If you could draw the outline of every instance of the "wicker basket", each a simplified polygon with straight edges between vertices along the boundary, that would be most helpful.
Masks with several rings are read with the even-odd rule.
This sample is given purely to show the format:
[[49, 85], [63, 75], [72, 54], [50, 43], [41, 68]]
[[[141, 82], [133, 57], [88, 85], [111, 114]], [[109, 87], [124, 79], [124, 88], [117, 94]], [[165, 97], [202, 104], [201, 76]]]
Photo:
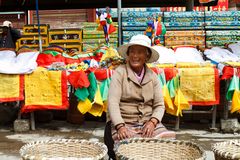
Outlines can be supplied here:
[[215, 159], [218, 160], [240, 160], [240, 140], [233, 140], [229, 141], [216, 143], [212, 145], [212, 149], [215, 155]]
[[105, 159], [107, 154], [107, 148], [103, 143], [95, 142], [91, 142], [86, 140], [68, 139], [55, 139], [57, 140], [39, 141], [29, 143], [20, 148], [20, 154], [23, 160], [66, 160], [64, 159], [73, 160], [78, 160], [82, 159], [87, 160], [94, 160]]
[[203, 160], [207, 157], [203, 149], [195, 144], [190, 142], [182, 141], [172, 140], [154, 139], [140, 138], [138, 139], [130, 139], [126, 141], [121, 141], [115, 146], [115, 150], [117, 159], [122, 160], [132, 159], [137, 160], [191, 160]]

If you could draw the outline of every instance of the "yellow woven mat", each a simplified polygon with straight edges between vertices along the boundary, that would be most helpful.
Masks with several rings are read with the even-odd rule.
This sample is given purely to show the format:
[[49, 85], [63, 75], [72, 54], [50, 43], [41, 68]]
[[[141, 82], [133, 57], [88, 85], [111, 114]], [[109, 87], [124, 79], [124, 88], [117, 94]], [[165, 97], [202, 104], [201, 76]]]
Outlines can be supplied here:
[[215, 93], [215, 73], [213, 68], [181, 68], [183, 69], [179, 69], [180, 73], [180, 88], [185, 98], [190, 102], [197, 102], [214, 101], [216, 100]]

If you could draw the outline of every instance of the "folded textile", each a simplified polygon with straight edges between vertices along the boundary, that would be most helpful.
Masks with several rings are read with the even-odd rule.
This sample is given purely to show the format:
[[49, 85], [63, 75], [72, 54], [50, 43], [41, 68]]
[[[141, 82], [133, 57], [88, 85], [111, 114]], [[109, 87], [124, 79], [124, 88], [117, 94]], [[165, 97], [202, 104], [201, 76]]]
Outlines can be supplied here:
[[15, 52], [11, 51], [0, 51], [0, 73], [11, 74], [27, 74], [31, 73], [37, 68], [37, 64], [36, 60], [38, 56], [39, 52], [24, 52], [16, 56]]

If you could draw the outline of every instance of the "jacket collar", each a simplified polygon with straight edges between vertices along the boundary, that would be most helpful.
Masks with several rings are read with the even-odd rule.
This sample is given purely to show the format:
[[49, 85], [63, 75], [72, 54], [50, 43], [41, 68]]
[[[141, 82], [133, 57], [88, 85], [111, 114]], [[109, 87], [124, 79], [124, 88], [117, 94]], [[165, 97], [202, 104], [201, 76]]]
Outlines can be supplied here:
[[134, 76], [134, 71], [133, 71], [128, 63], [126, 64], [127, 74], [128, 78], [135, 83], [139, 85], [143, 85], [149, 82], [150, 80], [151, 82], [151, 75], [152, 77], [151, 72], [152, 72], [145, 64], [144, 68], [145, 66], [145, 71], [143, 79], [141, 84], [139, 83], [135, 75]]

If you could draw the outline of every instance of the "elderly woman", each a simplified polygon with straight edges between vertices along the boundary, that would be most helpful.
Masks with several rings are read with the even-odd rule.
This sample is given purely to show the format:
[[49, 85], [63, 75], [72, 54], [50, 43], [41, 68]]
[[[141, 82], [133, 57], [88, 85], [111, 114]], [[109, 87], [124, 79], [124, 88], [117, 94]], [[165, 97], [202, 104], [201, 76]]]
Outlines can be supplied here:
[[[139, 137], [144, 137], [149, 138], [153, 137], [158, 138], [175, 138], [175, 132], [168, 131], [161, 123], [165, 108], [159, 79], [153, 71], [147, 67], [146, 63], [151, 63], [157, 61], [159, 57], [158, 52], [151, 47], [151, 41], [146, 35], [137, 35], [132, 37], [129, 43], [119, 47], [118, 50], [121, 55], [126, 58], [127, 63], [118, 67], [113, 74], [108, 95], [108, 120], [109, 120], [105, 129], [105, 142], [111, 153], [111, 147], [113, 147], [111, 140], [108, 136], [111, 123], [111, 137], [114, 142], [128, 138]], [[114, 157], [110, 155], [110, 157]]]

